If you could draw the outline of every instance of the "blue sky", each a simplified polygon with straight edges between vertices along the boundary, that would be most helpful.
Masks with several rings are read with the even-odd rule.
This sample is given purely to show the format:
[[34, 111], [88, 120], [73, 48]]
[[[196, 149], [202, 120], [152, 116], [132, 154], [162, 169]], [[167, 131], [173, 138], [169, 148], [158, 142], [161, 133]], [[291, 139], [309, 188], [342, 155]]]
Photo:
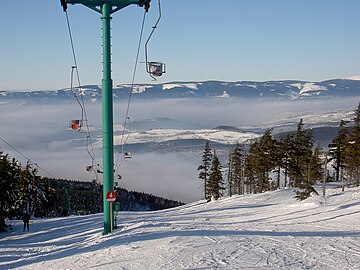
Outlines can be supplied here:
[[[149, 45], [149, 60], [166, 62], [168, 72], [157, 82], [220, 80], [228, 81], [251, 80], [257, 81], [291, 79], [315, 81], [351, 76], [360, 74], [360, 0], [162, 0], [162, 20]], [[0, 18], [0, 90], [28, 89], [49, 90], [69, 87], [71, 67], [73, 63], [65, 15], [61, 8], [58, 0], [16, 1], [2, 1], [2, 14]], [[101, 52], [101, 22], [99, 14], [81, 5], [70, 5], [68, 11], [71, 24], [80, 75], [82, 84], [101, 84], [102, 59]], [[129, 83], [132, 75], [143, 12], [142, 8], [132, 5], [112, 15], [113, 72], [114, 84]], [[157, 18], [157, 1], [153, 0], [145, 25], [144, 42]], [[144, 64], [139, 64], [136, 83], [154, 83], [146, 73]], [[144, 61], [144, 46], [141, 50], [140, 61]]]

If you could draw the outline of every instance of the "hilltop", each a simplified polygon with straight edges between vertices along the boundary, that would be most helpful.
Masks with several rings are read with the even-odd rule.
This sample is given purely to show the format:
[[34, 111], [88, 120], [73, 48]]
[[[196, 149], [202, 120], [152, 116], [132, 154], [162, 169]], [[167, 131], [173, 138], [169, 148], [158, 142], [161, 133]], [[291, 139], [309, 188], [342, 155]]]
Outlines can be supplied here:
[[[255, 81], [238, 81], [234, 82], [218, 81], [184, 82], [172, 82], [152, 84], [121, 84], [113, 87], [113, 94], [114, 100], [127, 100], [130, 90], [132, 89], [134, 99], [158, 99], [181, 98], [236, 98], [265, 100], [270, 99], [290, 100], [335, 97], [356, 97], [360, 96], [360, 80], [356, 80], [352, 78], [346, 79], [335, 79], [318, 82], [292, 80], [259, 82]], [[72, 90], [77, 94], [92, 102], [100, 101], [101, 97], [101, 87], [97, 85], [84, 85], [79, 88], [72, 89], [68, 88], [61, 89], [54, 91], [8, 91], [5, 89], [0, 89], [0, 100], [25, 100], [29, 102], [58, 102], [66, 100], [72, 100], [74, 97]]]

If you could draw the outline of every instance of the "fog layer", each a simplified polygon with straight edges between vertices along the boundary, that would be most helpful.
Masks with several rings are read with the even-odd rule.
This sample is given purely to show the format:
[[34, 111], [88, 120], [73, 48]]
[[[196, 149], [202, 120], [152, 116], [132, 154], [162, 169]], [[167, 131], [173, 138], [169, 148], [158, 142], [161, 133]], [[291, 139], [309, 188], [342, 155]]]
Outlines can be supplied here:
[[[94, 174], [86, 171], [86, 166], [91, 164], [92, 160], [86, 150], [86, 133], [71, 130], [68, 125], [71, 119], [81, 119], [81, 110], [75, 102], [71, 104], [43, 104], [35, 105], [1, 102], [0, 107], [0, 137], [8, 142], [12, 147], [0, 140], [1, 150], [25, 164], [27, 161], [23, 154], [55, 177], [69, 179], [90, 181], [95, 178]], [[158, 118], [165, 118], [182, 123], [183, 128], [212, 128], [222, 125], [227, 125], [242, 128], [265, 128], [290, 123], [294, 124], [303, 118], [309, 121], [338, 122], [347, 113], [354, 111], [359, 101], [354, 99], [328, 99], [306, 100], [279, 102], [257, 101], [251, 102], [247, 100], [217, 98], [219, 99], [179, 99], [148, 101], [134, 100], [130, 107], [130, 119], [132, 123]], [[132, 159], [122, 162], [119, 167], [119, 173], [122, 177], [118, 186], [133, 190], [147, 192], [168, 198], [188, 202], [201, 199], [203, 195], [197, 169], [201, 159], [201, 153], [168, 153], [136, 153]], [[92, 141], [101, 140], [101, 103], [96, 103], [86, 104], [86, 110]], [[119, 102], [114, 105], [114, 125], [123, 125], [127, 103]], [[96, 162], [101, 164], [102, 160], [100, 148], [94, 150]], [[323, 119], [317, 116], [325, 112], [332, 112], [331, 117]], [[40, 169], [39, 175], [50, 176]], [[156, 121], [153, 127], [149, 123], [146, 127], [157, 128]]]

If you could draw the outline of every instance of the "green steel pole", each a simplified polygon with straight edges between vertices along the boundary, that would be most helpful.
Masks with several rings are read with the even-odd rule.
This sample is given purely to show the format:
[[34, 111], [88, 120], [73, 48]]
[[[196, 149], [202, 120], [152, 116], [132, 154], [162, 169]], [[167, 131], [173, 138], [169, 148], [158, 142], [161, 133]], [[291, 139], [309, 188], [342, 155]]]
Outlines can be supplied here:
[[103, 174], [103, 194], [104, 216], [104, 234], [111, 233], [113, 217], [114, 213], [110, 206], [110, 202], [105, 199], [108, 192], [113, 190], [114, 184], [113, 167], [114, 169], [113, 154], [113, 104], [111, 70], [111, 29], [110, 25], [111, 19], [111, 14], [131, 4], [136, 4], [144, 8], [147, 13], [150, 6], [150, 0], [60, 0], [61, 5], [65, 13], [67, 9], [67, 4], [82, 4], [102, 14], [103, 46], [103, 68], [102, 91], [102, 138]]
[[102, 8], [103, 54], [103, 68], [102, 91], [102, 140], [103, 152], [103, 193], [104, 215], [104, 234], [111, 233], [111, 223], [113, 214], [110, 207], [110, 203], [106, 199], [106, 194], [113, 189], [114, 185], [113, 172], [113, 103], [112, 90], [111, 67], [111, 30], [110, 26], [111, 16], [110, 17], [112, 6], [108, 3], [103, 3]]

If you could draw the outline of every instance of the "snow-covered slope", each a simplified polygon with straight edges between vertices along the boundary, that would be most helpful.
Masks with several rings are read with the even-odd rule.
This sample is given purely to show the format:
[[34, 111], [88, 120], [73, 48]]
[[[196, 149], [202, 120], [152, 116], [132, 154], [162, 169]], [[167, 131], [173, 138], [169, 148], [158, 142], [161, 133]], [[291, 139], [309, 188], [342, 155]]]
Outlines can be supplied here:
[[0, 269], [118, 269], [257, 269], [360, 269], [360, 187], [343, 191], [339, 189], [329, 189], [325, 198], [317, 196], [301, 202], [295, 200], [293, 190], [289, 189], [261, 194], [225, 198], [218, 201], [207, 203], [200, 201], [172, 209], [154, 212], [123, 212], [117, 215], [119, 227], [112, 235], [102, 236], [103, 219], [101, 214], [93, 215], [31, 221], [30, 232], [23, 233], [20, 222], [14, 220], [14, 232], [0, 234]]

